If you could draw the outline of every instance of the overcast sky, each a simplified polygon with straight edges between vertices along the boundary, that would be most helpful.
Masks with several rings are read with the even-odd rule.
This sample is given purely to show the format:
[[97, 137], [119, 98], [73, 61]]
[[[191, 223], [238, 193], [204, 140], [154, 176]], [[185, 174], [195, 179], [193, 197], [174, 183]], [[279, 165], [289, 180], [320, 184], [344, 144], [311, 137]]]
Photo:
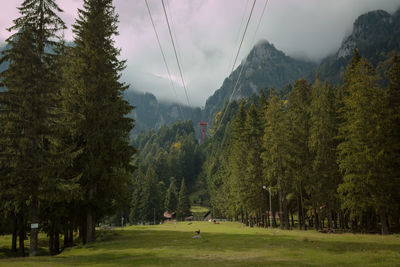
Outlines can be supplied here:
[[[222, 83], [229, 74], [233, 63], [233, 55], [239, 43], [238, 37], [244, 30], [243, 16], [247, 20], [253, 0], [165, 0], [173, 27], [187, 85], [189, 98], [192, 105], [204, 106], [206, 100]], [[351, 31], [354, 20], [361, 14], [371, 10], [382, 9], [392, 13], [400, 6], [400, 0], [269, 0], [257, 35], [254, 39], [255, 29], [266, 0], [258, 0], [242, 49], [238, 64], [248, 53], [255, 43], [262, 39], [266, 39], [288, 55], [316, 61], [336, 51], [339, 47], [345, 35]], [[121, 58], [129, 60], [122, 79], [131, 84], [131, 89], [142, 91], [152, 91], [158, 98], [185, 103], [184, 91], [180, 86], [179, 73], [174, 56], [160, 0], [148, 0], [160, 39], [177, 88], [178, 98], [173, 93], [149, 17], [144, 0], [114, 0], [120, 19], [119, 29], [120, 35], [115, 38], [117, 47], [122, 49]], [[19, 16], [17, 8], [23, 0], [0, 0], [0, 41], [4, 41], [10, 34], [4, 29], [12, 25], [12, 20]], [[72, 40], [73, 36], [70, 27], [77, 15], [77, 9], [82, 6], [82, 0], [58, 0], [58, 4], [65, 11], [61, 16], [70, 28], [64, 33], [67, 39]]]

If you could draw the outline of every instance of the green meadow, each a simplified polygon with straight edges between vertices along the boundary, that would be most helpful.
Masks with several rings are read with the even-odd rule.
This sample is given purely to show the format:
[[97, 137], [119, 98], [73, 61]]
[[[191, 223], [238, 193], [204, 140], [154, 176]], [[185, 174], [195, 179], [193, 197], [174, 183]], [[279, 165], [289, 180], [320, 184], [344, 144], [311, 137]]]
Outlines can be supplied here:
[[[377, 235], [347, 234], [325, 234], [312, 231], [284, 231], [276, 229], [248, 228], [239, 223], [223, 222], [216, 224], [209, 222], [187, 222], [177, 223], [172, 222], [161, 225], [155, 226], [134, 226], [110, 230], [98, 231], [97, 241], [88, 245], [69, 248], [57, 256], [44, 256], [20, 258], [14, 258], [9, 254], [10, 236], [0, 236], [0, 266], [188, 266], [192, 267], [197, 266], [400, 266], [400, 235], [381, 236]], [[44, 234], [41, 238], [41, 254], [46, 255], [46, 240]], [[193, 238], [197, 229], [201, 230], [200, 238]]]

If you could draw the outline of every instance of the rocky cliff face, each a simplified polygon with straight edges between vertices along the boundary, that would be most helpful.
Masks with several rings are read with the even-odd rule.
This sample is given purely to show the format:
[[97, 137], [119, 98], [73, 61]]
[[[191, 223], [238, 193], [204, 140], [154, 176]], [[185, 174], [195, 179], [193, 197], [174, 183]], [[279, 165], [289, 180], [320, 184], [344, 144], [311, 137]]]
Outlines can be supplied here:
[[337, 58], [351, 56], [354, 48], [362, 48], [365, 46], [369, 46], [373, 44], [378, 43], [384, 40], [390, 39], [391, 35], [393, 31], [394, 22], [394, 18], [390, 14], [385, 11], [381, 10], [369, 12], [357, 18], [353, 25], [353, 30], [350, 36], [347, 37], [343, 42], [341, 47], [337, 53]]
[[362, 15], [357, 18], [353, 25], [352, 33], [346, 38], [345, 38], [336, 54], [323, 60], [318, 69], [318, 72], [321, 79], [326, 80], [333, 84], [339, 84], [343, 82], [343, 74], [353, 54], [353, 50], [357, 49], [360, 55], [366, 58], [375, 66], [380, 62], [385, 60], [393, 50], [400, 51], [400, 9], [392, 15], [387, 12], [382, 10], [372, 11]]
[[[294, 59], [286, 55], [281, 51], [277, 49], [273, 45], [266, 41], [262, 41], [257, 44], [250, 52], [246, 58], [230, 76], [225, 79], [221, 87], [213, 95], [208, 98], [203, 114], [203, 119], [211, 123], [216, 113], [221, 110], [223, 106], [229, 99], [236, 85], [235, 93], [232, 99], [238, 99], [250, 96], [258, 92], [262, 89], [271, 88], [279, 89], [300, 78], [305, 77], [317, 67], [312, 63]], [[240, 71], [243, 71], [239, 78]]]
[[195, 128], [197, 130], [201, 115], [201, 111], [200, 108], [195, 108], [173, 103], [159, 102], [155, 96], [150, 93], [144, 93], [131, 90], [127, 90], [125, 93], [125, 98], [131, 105], [135, 106], [135, 108], [130, 115], [136, 122], [132, 134], [135, 135], [140, 132], [150, 129], [159, 129], [163, 124], [170, 125], [177, 121], [192, 120]]

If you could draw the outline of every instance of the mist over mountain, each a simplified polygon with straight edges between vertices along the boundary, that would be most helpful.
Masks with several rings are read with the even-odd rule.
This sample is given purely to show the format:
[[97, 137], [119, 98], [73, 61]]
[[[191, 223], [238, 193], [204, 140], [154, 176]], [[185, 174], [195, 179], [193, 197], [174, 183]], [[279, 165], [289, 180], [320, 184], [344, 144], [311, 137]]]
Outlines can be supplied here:
[[181, 104], [158, 101], [156, 97], [152, 94], [147, 92], [146, 93], [135, 91], [134, 89], [125, 90], [125, 98], [129, 103], [135, 107], [130, 116], [136, 121], [132, 134], [135, 135], [141, 132], [143, 132], [149, 129], [159, 129], [163, 124], [170, 125], [177, 121], [193, 120], [195, 128], [198, 128], [198, 123], [201, 117], [201, 109], [187, 106]]
[[[296, 59], [285, 54], [268, 41], [264, 40], [255, 45], [248, 55], [234, 71], [226, 78], [221, 86], [207, 100], [204, 108], [190, 107], [177, 103], [173, 103], [163, 100], [158, 100], [154, 94], [148, 92], [144, 93], [148, 88], [142, 84], [134, 81], [130, 89], [125, 92], [126, 99], [136, 107], [130, 116], [136, 120], [133, 134], [150, 129], [159, 129], [163, 124], [170, 125], [175, 122], [191, 119], [198, 134], [199, 132], [199, 121], [205, 121], [211, 124], [216, 113], [220, 111], [230, 98], [235, 86], [237, 86], [231, 100], [246, 98], [258, 93], [262, 89], [273, 88], [279, 90], [287, 90], [288, 86], [296, 80], [303, 77], [312, 82], [317, 72], [322, 80], [327, 80], [333, 84], [340, 84], [343, 80], [342, 74], [351, 58], [355, 48], [359, 51], [360, 55], [367, 58], [372, 64], [376, 64], [386, 58], [391, 51], [400, 49], [400, 8], [393, 15], [383, 10], [377, 10], [361, 15], [355, 20], [351, 33], [345, 38], [336, 53], [322, 60], [319, 65], [306, 59], [301, 60], [299, 55]], [[0, 71], [6, 70], [7, 66], [6, 62], [0, 65]], [[5, 50], [5, 43], [0, 43], [0, 51]], [[157, 87], [158, 81], [154, 81], [151, 85]], [[172, 94], [170, 87], [167, 94]]]
[[357, 49], [360, 55], [368, 59], [374, 66], [388, 57], [388, 54], [395, 50], [399, 51], [400, 47], [400, 8], [392, 15], [385, 11], [380, 10], [369, 12], [358, 17], [354, 23], [351, 34], [343, 41], [341, 46], [335, 54], [324, 59], [318, 69], [319, 74], [321, 79], [325, 79], [332, 83], [339, 83], [343, 82], [343, 73], [353, 54], [353, 50]]
[[224, 81], [221, 87], [211, 96], [207, 99], [203, 115], [204, 120], [211, 122], [216, 114], [229, 99], [234, 89], [235, 91], [232, 100], [248, 97], [258, 92], [262, 89], [271, 88], [279, 89], [289, 84], [302, 77], [306, 76], [311, 72], [316, 69], [317, 65], [307, 61], [297, 60], [286, 55], [281, 51], [276, 49], [274, 45], [264, 40], [255, 45], [246, 58]]

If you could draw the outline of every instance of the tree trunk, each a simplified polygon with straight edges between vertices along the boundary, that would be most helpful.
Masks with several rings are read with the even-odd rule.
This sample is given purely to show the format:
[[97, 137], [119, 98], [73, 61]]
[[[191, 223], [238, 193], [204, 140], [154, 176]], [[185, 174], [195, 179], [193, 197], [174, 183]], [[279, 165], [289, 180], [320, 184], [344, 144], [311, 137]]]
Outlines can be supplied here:
[[302, 228], [303, 230], [307, 230], [306, 225], [306, 220], [305, 216], [304, 205], [302, 193], [302, 184], [300, 180], [300, 197], [301, 205], [302, 221]]
[[18, 230], [17, 232], [18, 226], [17, 217], [15, 216], [13, 217], [13, 221], [12, 238], [12, 242], [11, 251], [13, 252], [17, 252], [17, 238]]
[[333, 215], [333, 227], [334, 229], [338, 229], [338, 214], [335, 210], [333, 213], [334, 217]]
[[25, 249], [24, 244], [25, 234], [25, 230], [24, 221], [22, 215], [19, 215], [18, 218], [19, 237], [19, 242], [18, 255], [21, 257], [25, 257]]
[[386, 213], [384, 209], [380, 209], [380, 215], [381, 227], [381, 231], [382, 235], [387, 235], [389, 234], [388, 223]]
[[300, 193], [299, 193], [297, 197], [298, 211], [298, 229], [301, 230], [302, 228], [302, 210], [301, 206]]
[[289, 218], [287, 202], [286, 196], [284, 196], [283, 199], [283, 204], [282, 202], [283, 208], [283, 214], [282, 218], [284, 223], [284, 229], [288, 230], [290, 229], [289, 222]]
[[57, 230], [56, 230], [54, 234], [54, 251], [55, 255], [58, 255], [60, 252], [60, 241], [59, 236], [60, 236]]
[[[95, 216], [95, 212], [92, 206], [89, 203], [89, 206], [87, 210], [86, 219], [86, 242], [89, 243], [94, 241], [95, 239], [95, 221], [96, 223]], [[90, 202], [91, 201], [92, 201], [94, 197], [96, 190], [96, 184], [91, 184], [89, 188], [89, 192], [88, 193]]]
[[51, 256], [55, 255], [54, 250], [54, 235], [53, 228], [52, 228], [49, 233], [49, 255]]
[[92, 209], [93, 208], [89, 208], [86, 215], [86, 242], [89, 243], [94, 241], [95, 240], [94, 233], [94, 228], [95, 224], [94, 213]]
[[72, 225], [71, 226], [71, 227], [69, 231], [69, 240], [68, 238], [70, 246], [73, 246], [74, 242], [74, 236], [73, 238], [74, 229]]
[[[31, 226], [30, 241], [30, 245], [29, 256], [35, 256], [37, 255], [38, 241], [38, 228], [32, 228]], [[38, 203], [37, 196], [33, 196], [32, 200], [31, 209], [31, 224], [37, 224], [39, 223], [38, 214]]]
[[272, 209], [272, 215], [271, 213], [272, 219], [272, 227], [275, 228], [277, 227], [277, 224], [275, 216], [276, 214], [276, 209], [275, 211], [274, 207], [270, 208]]
[[292, 230], [295, 226], [294, 221], [293, 211], [292, 209], [290, 213], [291, 215], [291, 220]]
[[86, 217], [81, 216], [83, 217], [80, 218], [79, 231], [79, 237], [81, 241], [82, 239], [83, 244], [86, 244], [87, 243], [86, 236], [86, 229], [87, 231], [86, 222]]
[[69, 241], [69, 233], [68, 228], [67, 226], [64, 230], [64, 238], [63, 247], [65, 247], [63, 248], [68, 247]]
[[[314, 226], [316, 231], [318, 231], [320, 229], [319, 220], [319, 216], [317, 212], [317, 210], [318, 209], [314, 208]], [[314, 206], [315, 208], [315, 205]]]
[[332, 212], [330, 208], [327, 208], [327, 219], [328, 229], [331, 229], [332, 227]]
[[280, 229], [282, 229], [283, 231], [284, 227], [284, 222], [282, 206], [282, 191], [279, 187], [279, 213]]

